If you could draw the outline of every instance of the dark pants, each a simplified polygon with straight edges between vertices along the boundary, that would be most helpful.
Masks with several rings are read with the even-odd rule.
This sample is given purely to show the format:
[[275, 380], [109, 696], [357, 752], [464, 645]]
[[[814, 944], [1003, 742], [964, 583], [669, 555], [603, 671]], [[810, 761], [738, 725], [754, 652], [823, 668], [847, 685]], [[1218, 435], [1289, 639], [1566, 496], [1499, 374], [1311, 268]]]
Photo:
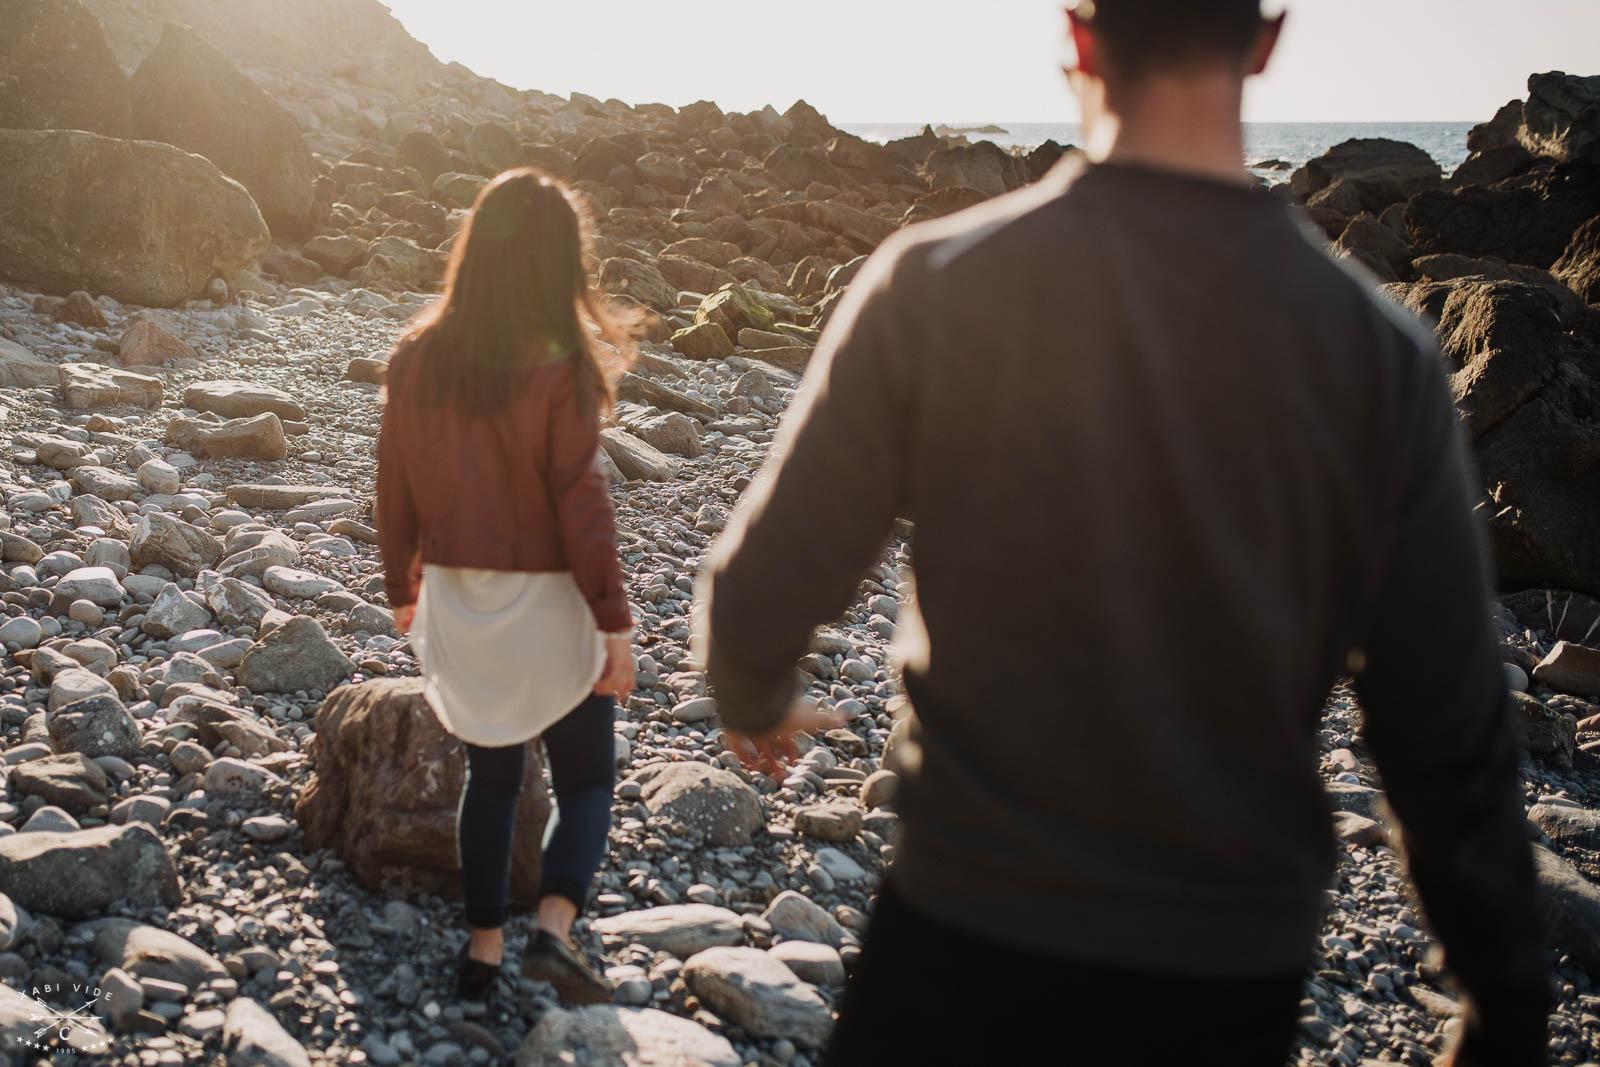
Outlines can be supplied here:
[[[615, 773], [614, 698], [592, 695], [542, 734], [558, 810], [544, 849], [539, 897], [561, 895], [582, 909], [607, 843]], [[467, 743], [468, 769], [457, 814], [457, 839], [465, 916], [470, 927], [491, 928], [503, 925], [506, 916], [517, 799], [522, 784], [526, 743], [488, 748]]]
[[[828, 1067], [980, 1067], [985, 1064], [1068, 1062], [1070, 1050], [1093, 1050], [1088, 1061], [1122, 1065], [1226, 1062], [1231, 1067], [1284, 1067], [1296, 1026], [1304, 974], [1240, 981], [1211, 981], [1101, 967], [992, 943], [915, 911], [887, 880], [881, 888], [857, 968], [852, 976], [823, 1062]], [[955, 1005], [951, 1010], [929, 1009], [943, 1000]]]

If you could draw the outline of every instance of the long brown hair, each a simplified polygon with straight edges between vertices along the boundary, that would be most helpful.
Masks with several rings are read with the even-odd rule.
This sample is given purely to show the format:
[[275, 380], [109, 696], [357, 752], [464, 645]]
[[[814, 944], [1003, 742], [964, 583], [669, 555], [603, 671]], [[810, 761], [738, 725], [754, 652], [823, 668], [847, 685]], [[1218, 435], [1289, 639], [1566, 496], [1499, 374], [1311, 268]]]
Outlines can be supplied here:
[[608, 307], [586, 276], [583, 264], [591, 258], [592, 227], [577, 197], [565, 185], [530, 166], [504, 171], [482, 188], [452, 250], [442, 296], [416, 317], [400, 341], [419, 341], [419, 396], [470, 415], [494, 415], [512, 398], [517, 373], [532, 366], [572, 356], [576, 361], [577, 396], [586, 416], [596, 418], [613, 403], [612, 381], [602, 364], [588, 327], [592, 325], [617, 354], [607, 353], [606, 365], [617, 375], [634, 361], [629, 319]]

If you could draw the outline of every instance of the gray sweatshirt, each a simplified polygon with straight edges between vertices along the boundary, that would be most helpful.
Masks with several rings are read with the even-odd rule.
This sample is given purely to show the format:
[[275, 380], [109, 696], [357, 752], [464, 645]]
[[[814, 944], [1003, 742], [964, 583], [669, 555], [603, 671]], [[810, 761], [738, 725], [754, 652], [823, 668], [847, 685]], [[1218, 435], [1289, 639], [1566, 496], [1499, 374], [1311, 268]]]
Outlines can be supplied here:
[[708, 679], [726, 725], [753, 732], [773, 727], [800, 686], [794, 666], [815, 627], [846, 608], [897, 517], [910, 518], [918, 611], [901, 620], [905, 686], [914, 708], [913, 751], [897, 799], [904, 829], [890, 878], [923, 911], [996, 941], [1129, 968], [1224, 978], [1296, 971], [1310, 961], [1334, 863], [1329, 807], [1318, 776], [1317, 725], [1332, 682], [1352, 668], [1389, 798], [1408, 831], [1411, 868], [1434, 928], [1480, 1011], [1471, 1030], [1507, 1063], [1539, 1063], [1548, 990], [1519, 790], [1517, 745], [1487, 611], [1488, 575], [1470, 473], [1433, 336], [1311, 241], [1294, 214], [1265, 190], [1150, 168], [1065, 161], [1035, 186], [892, 236], [861, 271], [828, 327], [764, 468], [714, 551], [701, 588]]

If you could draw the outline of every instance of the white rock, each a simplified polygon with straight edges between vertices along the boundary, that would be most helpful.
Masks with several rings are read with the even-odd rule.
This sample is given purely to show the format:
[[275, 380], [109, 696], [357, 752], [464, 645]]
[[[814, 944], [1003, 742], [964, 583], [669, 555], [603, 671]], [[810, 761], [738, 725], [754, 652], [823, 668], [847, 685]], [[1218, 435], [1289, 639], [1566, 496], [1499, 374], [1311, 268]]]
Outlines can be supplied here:
[[199, 596], [182, 591], [174, 584], [168, 583], [148, 610], [140, 627], [142, 631], [159, 639], [170, 638], [207, 625], [211, 620], [211, 613]]
[[265, 769], [249, 762], [231, 757], [222, 757], [211, 762], [206, 768], [204, 776], [204, 787], [207, 793], [224, 794], [246, 792], [257, 792], [282, 781], [280, 777]]
[[840, 850], [826, 847], [816, 850], [815, 857], [817, 861], [832, 877], [841, 882], [850, 882], [864, 880], [868, 873], [855, 861]]
[[[74, 569], [62, 577], [53, 590], [54, 594], [69, 601], [86, 600], [103, 608], [113, 608], [119, 606], [124, 596], [124, 588], [110, 566], [87, 566]], [[90, 546], [90, 557], [94, 556], [94, 545]]]
[[176, 494], [181, 488], [181, 480], [178, 470], [170, 464], [160, 459], [149, 459], [138, 468], [137, 475], [140, 484], [152, 493]]
[[0, 644], [15, 644], [18, 648], [30, 649], [36, 647], [43, 638], [43, 631], [39, 622], [28, 616], [19, 616], [6, 620], [0, 627]]
[[342, 588], [339, 583], [303, 570], [282, 566], [269, 566], [262, 575], [263, 586], [272, 593], [288, 598], [311, 598]]

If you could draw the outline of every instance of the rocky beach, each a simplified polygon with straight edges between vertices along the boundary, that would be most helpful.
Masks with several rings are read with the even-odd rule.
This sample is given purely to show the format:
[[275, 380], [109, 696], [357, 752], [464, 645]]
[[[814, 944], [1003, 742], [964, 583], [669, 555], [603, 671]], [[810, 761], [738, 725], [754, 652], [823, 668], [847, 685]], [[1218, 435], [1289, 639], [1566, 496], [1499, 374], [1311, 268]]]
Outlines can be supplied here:
[[[845, 725], [810, 739], [788, 778], [749, 774], [723, 746], [715, 701], [688, 646], [691, 596], [699, 562], [758, 469], [828, 317], [868, 253], [898, 228], [954, 212], [1034, 182], [1072, 148], [1001, 149], [973, 131], [876, 143], [844, 133], [804, 102], [747, 114], [515, 90], [436, 59], [374, 0], [0, 0], [0, 646], [0, 1057], [11, 1063], [492, 1065], [816, 1064], [896, 841], [896, 752], [906, 710], [888, 648], [913, 579], [902, 525], [843, 618], [820, 631], [801, 667]], [[614, 1005], [563, 1010], [550, 987], [519, 977], [549, 800], [535, 787], [521, 797], [503, 978], [483, 1004], [452, 997], [462, 922], [453, 829], [465, 757], [422, 699], [415, 658], [388, 611], [372, 513], [381, 380], [394, 337], [437, 292], [453, 234], [482, 184], [504, 168], [532, 163], [574, 184], [600, 233], [591, 269], [613, 298], [644, 310], [644, 337], [602, 439], [638, 632], [636, 689], [616, 721], [617, 789], [609, 851], [577, 940], [614, 990]], [[1524, 786], [1557, 969], [1550, 1062], [1600, 1064], [1600, 77], [1536, 73], [1526, 95], [1471, 132], [1469, 159], [1450, 174], [1414, 145], [1371, 138], [1336, 145], [1274, 187], [1396, 300], [1435, 324], [1485, 491], [1481, 509], [1504, 590], [1493, 607], [1525, 748]], [[1295, 1053], [1302, 1064], [1431, 1063], [1460, 1011], [1398, 857], [1353, 692], [1332, 692], [1319, 737], [1341, 862], [1302, 1008]], [[960, 1011], [968, 961], [951, 959], [942, 1011]], [[1218, 681], [1248, 691], [1250, 649]], [[1063, 1049], [997, 1054], [995, 1063], [1062, 1059]], [[1247, 930], [1216, 930], [1219, 956]], [[1051, 560], [1018, 561], [1018, 582]]]

